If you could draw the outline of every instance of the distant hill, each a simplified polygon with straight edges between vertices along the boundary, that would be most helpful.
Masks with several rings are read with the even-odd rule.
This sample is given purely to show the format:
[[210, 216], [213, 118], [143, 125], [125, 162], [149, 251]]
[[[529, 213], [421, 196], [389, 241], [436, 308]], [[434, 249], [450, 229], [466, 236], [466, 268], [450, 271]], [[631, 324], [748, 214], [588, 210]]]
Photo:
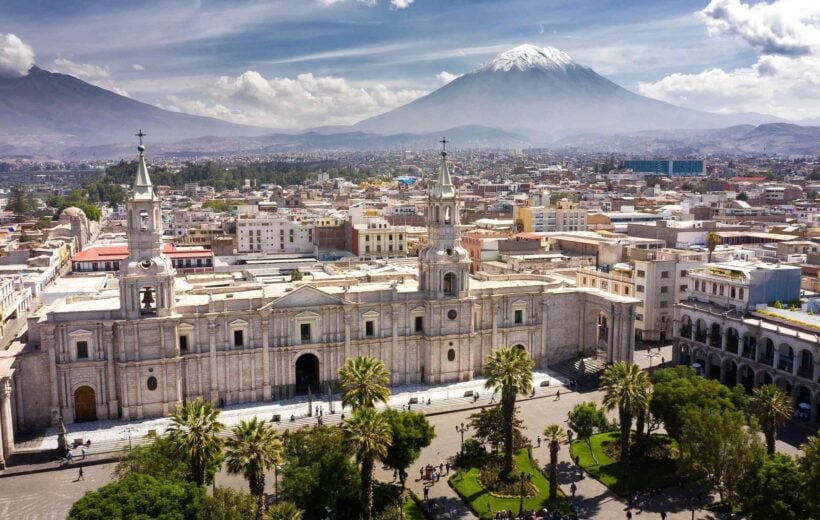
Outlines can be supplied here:
[[619, 133], [646, 130], [659, 130], [689, 128], [714, 128], [746, 123], [755, 124], [778, 121], [772, 117], [753, 114], [722, 115], [687, 109], [635, 94], [604, 78], [588, 67], [575, 62], [571, 57], [557, 49], [523, 45], [503, 53], [488, 63], [429, 94], [388, 112], [357, 123], [355, 127], [362, 131], [385, 134], [401, 132], [427, 133], [458, 125], [485, 125], [525, 135], [533, 141], [546, 144], [564, 136], [583, 133]]
[[568, 136], [552, 144], [551, 148], [583, 152], [612, 152], [642, 154], [658, 154], [697, 155], [715, 153], [746, 155], [771, 154], [820, 156], [820, 126], [804, 126], [782, 123], [755, 125], [742, 125], [719, 129], [702, 130], [649, 131], [618, 134], [587, 134]]
[[230, 136], [257, 135], [271, 130], [233, 124], [216, 119], [168, 111], [132, 99], [92, 85], [74, 77], [33, 67], [27, 75], [19, 78], [0, 78], [0, 153], [48, 153], [51, 147], [56, 150], [71, 146], [112, 143], [129, 143], [134, 141], [133, 134], [140, 128], [146, 132], [152, 142], [165, 142], [206, 135]]
[[[532, 145], [526, 137], [498, 129], [478, 126], [465, 126], [446, 130], [436, 134], [412, 134], [380, 135], [361, 132], [350, 132], [327, 134], [312, 132], [297, 134], [272, 133], [253, 137], [232, 138], [211, 136], [194, 138], [168, 143], [151, 144], [150, 153], [153, 157], [165, 155], [201, 157], [231, 153], [259, 154], [311, 150], [342, 151], [397, 150], [419, 150], [436, 148], [440, 139], [445, 136], [454, 143], [455, 148], [525, 148]], [[62, 157], [81, 159], [128, 157], [134, 155], [133, 146], [124, 145], [111, 146], [76, 147], [65, 150]]]

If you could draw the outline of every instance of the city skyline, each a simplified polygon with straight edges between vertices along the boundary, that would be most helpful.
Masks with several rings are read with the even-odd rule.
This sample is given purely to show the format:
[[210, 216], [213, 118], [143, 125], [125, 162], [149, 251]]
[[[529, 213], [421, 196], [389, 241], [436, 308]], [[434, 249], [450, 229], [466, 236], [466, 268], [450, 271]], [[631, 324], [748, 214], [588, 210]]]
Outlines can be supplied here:
[[782, 0], [753, 4], [732, 0], [669, 2], [498, 2], [462, 2], [321, 0], [301, 3], [271, 2], [199, 2], [168, 7], [148, 0], [123, 7], [114, 2], [6, 2], [0, 13], [0, 76], [22, 75], [32, 63], [48, 70], [66, 73], [116, 92], [169, 109], [273, 128], [302, 128], [330, 124], [349, 124], [407, 103], [480, 66], [499, 53], [521, 44], [557, 47], [612, 80], [637, 93], [690, 108], [716, 112], [760, 112], [792, 120], [820, 118], [817, 98], [820, 92], [820, 5], [806, 0]]

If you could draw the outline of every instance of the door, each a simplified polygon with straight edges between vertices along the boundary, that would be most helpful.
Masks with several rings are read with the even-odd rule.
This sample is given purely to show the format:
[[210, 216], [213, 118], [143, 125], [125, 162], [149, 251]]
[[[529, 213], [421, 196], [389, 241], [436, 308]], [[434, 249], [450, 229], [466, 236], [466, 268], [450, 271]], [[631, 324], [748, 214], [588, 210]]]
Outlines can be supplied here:
[[81, 386], [74, 392], [74, 405], [75, 409], [74, 418], [75, 422], [93, 421], [97, 420], [95, 392], [90, 386]]

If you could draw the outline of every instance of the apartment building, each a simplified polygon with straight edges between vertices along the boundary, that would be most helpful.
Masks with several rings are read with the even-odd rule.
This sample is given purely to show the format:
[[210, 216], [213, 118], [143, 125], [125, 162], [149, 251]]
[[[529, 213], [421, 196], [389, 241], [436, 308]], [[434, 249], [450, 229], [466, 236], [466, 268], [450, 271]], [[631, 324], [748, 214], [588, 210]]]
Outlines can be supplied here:
[[563, 200], [557, 203], [556, 207], [536, 206], [514, 206], [514, 219], [519, 225], [520, 230], [524, 232], [540, 232], [583, 231], [587, 230], [587, 210], [579, 207], [571, 201]]
[[242, 253], [255, 252], [301, 254], [313, 253], [315, 247], [313, 222], [292, 214], [269, 214], [264, 216], [246, 217], [241, 217], [236, 220], [237, 252]]

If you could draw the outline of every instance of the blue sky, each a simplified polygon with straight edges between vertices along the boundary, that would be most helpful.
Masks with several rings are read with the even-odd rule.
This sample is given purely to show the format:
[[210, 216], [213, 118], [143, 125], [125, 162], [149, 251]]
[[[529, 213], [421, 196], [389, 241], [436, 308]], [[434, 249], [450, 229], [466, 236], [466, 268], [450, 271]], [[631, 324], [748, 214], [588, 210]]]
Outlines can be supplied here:
[[[728, 0], [583, 1], [579, 0], [418, 0], [164, 1], [99, 1], [4, 0], [0, 6], [0, 36], [12, 34], [31, 50], [38, 66], [72, 74], [99, 85], [163, 107], [274, 127], [300, 127], [351, 122], [409, 101], [474, 68], [500, 52], [524, 43], [556, 47], [628, 89], [675, 103], [716, 111], [765, 111], [790, 118], [819, 117], [812, 87], [820, 85], [818, 29], [820, 9], [816, 0], [776, 0], [756, 3]], [[803, 76], [773, 83], [771, 71], [794, 70], [797, 63]], [[797, 38], [809, 49], [772, 44]], [[726, 86], [741, 82], [745, 90], [726, 92]], [[778, 91], [782, 85], [791, 95], [786, 104]], [[768, 41], [761, 41], [761, 28], [772, 33]], [[13, 42], [6, 54], [17, 52], [20, 46]], [[2, 74], [2, 43], [0, 39], [0, 70]]]

